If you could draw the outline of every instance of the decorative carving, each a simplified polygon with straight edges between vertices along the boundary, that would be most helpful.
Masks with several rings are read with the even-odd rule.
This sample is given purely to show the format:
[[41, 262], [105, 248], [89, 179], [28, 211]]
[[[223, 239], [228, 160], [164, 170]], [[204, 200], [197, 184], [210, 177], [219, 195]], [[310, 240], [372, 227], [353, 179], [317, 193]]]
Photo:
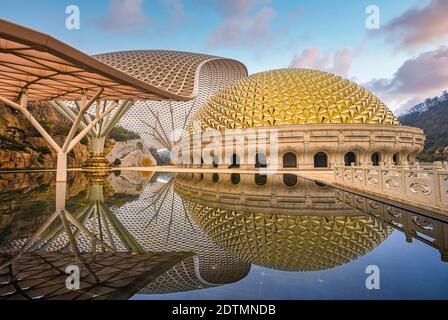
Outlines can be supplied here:
[[412, 218], [412, 222], [417, 226], [427, 231], [432, 231], [434, 228], [434, 226], [432, 222], [420, 216], [413, 216]]
[[393, 179], [392, 178], [387, 180], [386, 180], [385, 184], [387, 188], [397, 190], [401, 189], [400, 188], [400, 184]]
[[427, 196], [431, 194], [432, 192], [431, 188], [426, 184], [421, 183], [417, 182], [414, 182], [410, 184], [410, 191], [415, 194], [420, 193], [421, 193], [425, 196]]
[[391, 216], [398, 219], [401, 218], [402, 215], [401, 210], [398, 209], [394, 207], [389, 207], [389, 205], [386, 209], [386, 212]]
[[376, 210], [379, 209], [380, 206], [379, 206], [378, 202], [371, 200], [370, 201], [369, 199], [368, 204], [371, 208]]
[[378, 179], [372, 176], [368, 178], [368, 183], [371, 185], [377, 185], [378, 183]]

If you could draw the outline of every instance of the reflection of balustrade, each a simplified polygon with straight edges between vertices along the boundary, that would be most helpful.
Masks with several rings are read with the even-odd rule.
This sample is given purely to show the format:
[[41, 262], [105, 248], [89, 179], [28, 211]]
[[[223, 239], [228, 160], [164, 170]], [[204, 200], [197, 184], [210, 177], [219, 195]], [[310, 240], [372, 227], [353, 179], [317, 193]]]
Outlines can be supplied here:
[[409, 200], [443, 210], [448, 210], [448, 163], [442, 165], [424, 169], [420, 168], [388, 167], [370, 166], [354, 167], [356, 166], [346, 167], [336, 166], [334, 173], [335, 182], [339, 184], [397, 198], [403, 200], [409, 201]]
[[389, 205], [344, 191], [338, 190], [336, 193], [336, 199], [345, 205], [350, 205], [357, 209], [382, 221], [391, 227], [405, 234], [407, 242], [412, 242], [413, 237], [414, 238], [440, 251], [442, 261], [448, 262], [448, 224], [439, 220], [425, 216]]

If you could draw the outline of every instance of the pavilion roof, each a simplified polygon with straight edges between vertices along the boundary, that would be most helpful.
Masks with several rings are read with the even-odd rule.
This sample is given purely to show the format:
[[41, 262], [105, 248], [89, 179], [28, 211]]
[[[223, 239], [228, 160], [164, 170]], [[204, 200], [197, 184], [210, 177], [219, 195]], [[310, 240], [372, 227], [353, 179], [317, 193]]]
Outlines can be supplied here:
[[0, 96], [10, 100], [18, 100], [23, 90], [27, 91], [29, 101], [46, 101], [55, 99], [68, 100], [79, 100], [83, 92], [92, 95], [101, 89], [105, 90], [99, 98], [103, 100], [160, 100], [167, 99], [187, 101], [195, 97], [178, 94], [137, 78], [104, 63], [46, 34], [0, 19]]

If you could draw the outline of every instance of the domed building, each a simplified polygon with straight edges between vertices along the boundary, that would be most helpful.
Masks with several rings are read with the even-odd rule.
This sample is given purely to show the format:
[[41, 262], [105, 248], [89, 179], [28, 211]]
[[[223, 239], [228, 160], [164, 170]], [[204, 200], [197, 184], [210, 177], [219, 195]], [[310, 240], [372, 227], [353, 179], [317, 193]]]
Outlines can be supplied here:
[[[398, 119], [386, 105], [366, 89], [351, 81], [330, 73], [307, 69], [282, 69], [258, 73], [245, 77], [224, 88], [207, 100], [192, 118], [187, 128], [188, 134], [177, 148], [190, 151], [192, 155], [203, 154], [204, 147], [210, 141], [200, 141], [202, 135], [215, 131], [225, 133], [226, 137], [221, 139], [221, 150], [218, 155], [211, 154], [212, 161], [201, 160], [202, 166], [239, 166], [243, 168], [263, 167], [272, 163], [279, 167], [304, 169], [329, 168], [335, 165], [388, 164], [406, 165], [415, 161], [416, 156], [424, 148], [425, 136], [421, 129], [400, 125]], [[270, 154], [270, 150], [259, 150], [261, 132], [267, 136], [268, 144], [276, 144], [275, 154]], [[179, 163], [187, 166], [198, 163], [191, 157], [186, 161], [184, 156]], [[237, 147], [242, 141], [245, 146], [242, 153]], [[230, 132], [235, 132], [236, 139], [227, 136]], [[257, 150], [256, 154], [251, 154], [251, 150]]]

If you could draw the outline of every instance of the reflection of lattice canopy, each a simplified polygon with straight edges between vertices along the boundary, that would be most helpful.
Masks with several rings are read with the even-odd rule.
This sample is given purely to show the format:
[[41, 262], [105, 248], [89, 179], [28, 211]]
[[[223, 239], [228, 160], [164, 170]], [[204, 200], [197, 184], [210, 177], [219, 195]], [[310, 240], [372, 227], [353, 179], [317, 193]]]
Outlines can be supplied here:
[[94, 57], [107, 64], [140, 80], [177, 95], [184, 97], [184, 100], [190, 100], [196, 96], [198, 92], [199, 71], [204, 63], [215, 60], [221, 60], [228, 61], [230, 65], [235, 64], [242, 69], [246, 69], [243, 65], [236, 61], [202, 54], [172, 51], [146, 50], [140, 51], [127, 51], [101, 54]]
[[385, 227], [377, 220], [367, 216], [291, 216], [237, 211], [211, 207], [190, 202], [188, 206], [189, 211], [208, 236], [228, 251], [243, 260], [267, 267], [290, 271], [313, 271], [329, 269], [349, 262], [368, 253], [380, 244], [390, 234], [391, 230]]
[[[7, 267], [0, 269], [0, 277], [2, 281], [0, 285], [0, 299], [10, 300], [31, 299], [62, 300], [66, 299], [87, 300], [122, 299], [129, 299], [142, 287], [153, 281], [171, 267], [189, 256], [187, 253], [144, 253], [140, 254], [118, 253], [111, 254], [107, 253], [86, 253], [81, 256], [85, 263], [81, 267], [72, 254], [64, 252], [53, 252], [51, 253], [39, 253], [25, 254], [14, 267]], [[67, 273], [66, 268], [71, 265], [78, 265], [80, 270], [80, 290], [69, 290], [66, 286]]]
[[315, 70], [301, 69], [284, 69], [259, 73], [242, 79], [216, 94], [203, 105], [194, 118], [202, 130], [213, 129], [222, 130], [227, 129], [298, 124], [345, 123], [390, 124], [398, 124], [398, 120], [388, 108], [376, 97], [368, 91], [355, 83], [336, 75]]

